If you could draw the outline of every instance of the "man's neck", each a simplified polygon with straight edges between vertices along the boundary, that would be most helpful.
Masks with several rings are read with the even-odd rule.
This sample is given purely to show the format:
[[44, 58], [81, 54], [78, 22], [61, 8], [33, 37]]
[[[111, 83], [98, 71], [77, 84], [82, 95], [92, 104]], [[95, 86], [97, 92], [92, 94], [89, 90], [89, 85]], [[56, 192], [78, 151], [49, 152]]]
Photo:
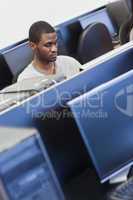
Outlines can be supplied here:
[[33, 65], [36, 69], [36, 70], [41, 72], [42, 73], [47, 74], [45, 75], [51, 74], [55, 74], [55, 63], [53, 62], [54, 63], [50, 62], [42, 62], [36, 59], [33, 60]]

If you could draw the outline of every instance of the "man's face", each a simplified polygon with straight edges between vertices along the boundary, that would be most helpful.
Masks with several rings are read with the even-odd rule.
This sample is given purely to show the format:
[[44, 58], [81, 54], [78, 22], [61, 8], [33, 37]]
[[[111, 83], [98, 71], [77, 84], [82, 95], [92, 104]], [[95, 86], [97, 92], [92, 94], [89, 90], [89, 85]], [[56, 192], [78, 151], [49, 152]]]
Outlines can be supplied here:
[[52, 62], [56, 61], [57, 55], [57, 37], [56, 32], [52, 32], [54, 33], [43, 33], [41, 36], [40, 40], [37, 44], [33, 43], [32, 44], [31, 46], [35, 53], [35, 54], [40, 61], [45, 62]]

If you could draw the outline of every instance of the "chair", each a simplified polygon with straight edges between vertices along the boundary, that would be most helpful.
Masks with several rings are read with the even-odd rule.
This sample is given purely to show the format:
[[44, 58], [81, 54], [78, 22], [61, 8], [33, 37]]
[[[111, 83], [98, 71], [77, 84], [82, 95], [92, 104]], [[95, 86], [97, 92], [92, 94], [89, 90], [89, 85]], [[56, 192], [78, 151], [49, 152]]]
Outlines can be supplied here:
[[107, 7], [107, 12], [108, 10], [109, 15], [112, 20], [114, 24], [118, 30], [118, 32], [120, 28], [123, 23], [127, 20], [131, 13], [131, 9], [129, 8], [129, 4], [127, 4], [127, 1], [123, 0], [119, 0], [115, 1], [108, 3], [106, 7]]
[[107, 28], [104, 24], [100, 23], [94, 23], [90, 25], [86, 27], [86, 28], [82, 33], [79, 39], [78, 48], [77, 47], [77, 52], [79, 59], [79, 61], [83, 64], [95, 58], [96, 58], [101, 55], [104, 54], [113, 49], [112, 39]]
[[130, 33], [133, 27], [133, 15], [129, 15], [131, 16], [124, 22], [120, 28], [119, 34], [120, 44], [122, 45], [130, 41]]
[[131, 1], [127, 0], [127, 4], [129, 5], [131, 12], [130, 16], [129, 16], [125, 22], [121, 25], [119, 33], [120, 43], [122, 45], [130, 41], [131, 40], [133, 40], [133, 1], [129, 0]]

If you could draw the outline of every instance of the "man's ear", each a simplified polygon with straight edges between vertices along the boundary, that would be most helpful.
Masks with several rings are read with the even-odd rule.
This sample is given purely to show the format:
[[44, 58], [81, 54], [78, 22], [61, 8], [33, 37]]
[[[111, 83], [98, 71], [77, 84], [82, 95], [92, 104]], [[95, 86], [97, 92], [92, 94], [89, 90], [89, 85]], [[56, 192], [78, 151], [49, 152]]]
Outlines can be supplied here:
[[33, 51], [34, 50], [36, 49], [36, 44], [33, 42], [29, 42], [30, 49], [31, 47]]

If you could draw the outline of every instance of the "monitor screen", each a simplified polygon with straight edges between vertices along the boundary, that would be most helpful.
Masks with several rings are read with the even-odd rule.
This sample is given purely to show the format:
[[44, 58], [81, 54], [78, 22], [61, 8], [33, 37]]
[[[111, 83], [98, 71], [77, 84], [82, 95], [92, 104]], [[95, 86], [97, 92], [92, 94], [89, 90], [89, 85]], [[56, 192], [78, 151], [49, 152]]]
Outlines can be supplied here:
[[80, 20], [83, 30], [84, 29], [90, 24], [94, 22], [100, 22], [104, 24], [105, 24], [112, 36], [113, 37], [117, 35], [117, 31], [112, 22], [107, 12], [106, 8], [102, 9], [101, 9], [86, 16], [85, 16], [82, 18]]
[[73, 100], [68, 103], [71, 109], [88, 152], [92, 159], [94, 165], [101, 181], [101, 182], [105, 182], [118, 173], [130, 166], [133, 162], [133, 139], [132, 135], [133, 131], [133, 69], [131, 71], [105, 84], [100, 86], [89, 92]]

